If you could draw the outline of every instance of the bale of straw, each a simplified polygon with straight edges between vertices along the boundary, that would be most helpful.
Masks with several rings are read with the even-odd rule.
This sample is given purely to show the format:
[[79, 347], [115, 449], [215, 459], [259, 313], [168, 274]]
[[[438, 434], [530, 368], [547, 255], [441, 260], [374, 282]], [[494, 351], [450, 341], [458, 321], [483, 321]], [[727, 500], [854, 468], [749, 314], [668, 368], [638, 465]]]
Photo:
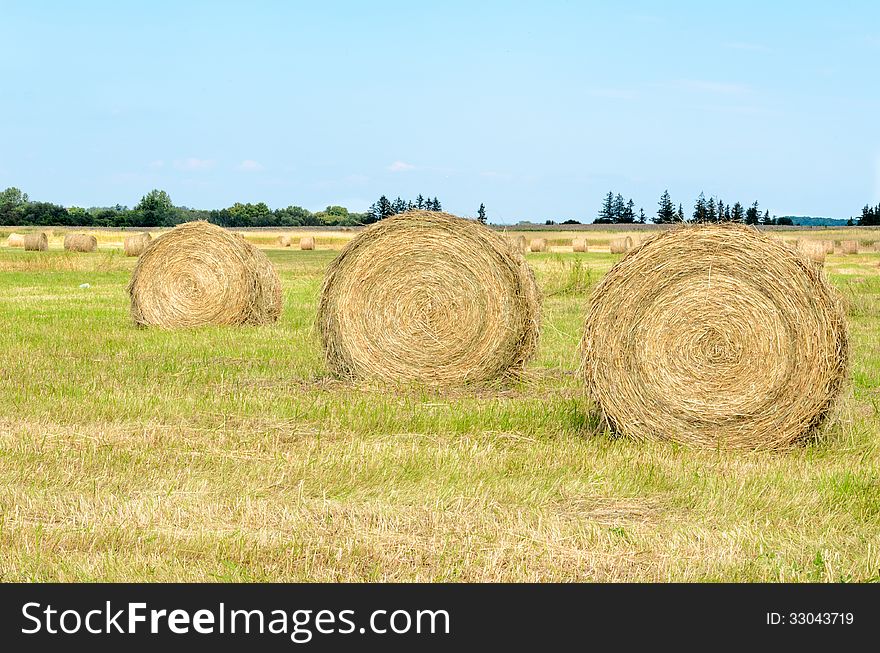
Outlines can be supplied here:
[[587, 244], [586, 239], [582, 238], [575, 238], [572, 242], [572, 246], [573, 252], [587, 252]]
[[520, 235], [510, 239], [510, 243], [513, 248], [521, 254], [525, 254], [528, 250], [528, 244], [524, 236]]
[[858, 240], [846, 240], [841, 242], [841, 253], [847, 255], [858, 254], [859, 250]]
[[97, 241], [96, 236], [84, 234], [66, 234], [63, 242], [63, 246], [65, 250], [77, 252], [93, 252], [97, 250]]
[[299, 240], [300, 250], [315, 250], [315, 242], [314, 237], [310, 236], [304, 236]]
[[801, 240], [799, 239], [785, 239], [784, 244], [787, 248], [791, 250], [798, 251], [800, 246]]
[[202, 221], [182, 224], [155, 239], [141, 255], [134, 270], [128, 289], [131, 300], [131, 314], [135, 324], [159, 326], [165, 328], [183, 328], [211, 325], [269, 324], [277, 319], [281, 311], [281, 285], [277, 272], [262, 252], [242, 238], [218, 226]]
[[48, 238], [44, 232], [37, 232], [35, 233], [29, 233], [24, 235], [24, 239], [23, 246], [26, 251], [44, 251], [48, 250]]
[[589, 392], [615, 432], [637, 439], [667, 440], [705, 448], [777, 449], [805, 439], [815, 431], [834, 404], [847, 372], [848, 344], [845, 316], [839, 297], [820, 268], [764, 233], [743, 226], [706, 225], [660, 232], [614, 266], [596, 287], [587, 314], [582, 345], [582, 372]]
[[288, 235], [282, 235], [278, 237], [278, 242], [281, 247], [290, 247], [292, 243], [292, 238]]
[[152, 240], [151, 234], [147, 232], [130, 235], [125, 237], [123, 245], [124, 255], [131, 257], [135, 257], [140, 256]]
[[798, 251], [809, 260], [815, 263], [822, 265], [824, 264], [826, 256], [826, 249], [824, 243], [818, 241], [804, 240], [799, 240]]
[[823, 240], [822, 243], [824, 250], [826, 254], [834, 254], [834, 240]]
[[537, 347], [541, 299], [532, 273], [521, 254], [499, 234], [477, 222], [440, 212], [411, 211], [387, 218], [367, 228], [347, 244], [328, 269], [323, 284], [318, 314], [318, 326], [328, 367], [343, 378], [437, 385], [451, 385], [483, 381], [519, 373]]
[[532, 252], [545, 252], [547, 248], [547, 242], [545, 238], [538, 238], [530, 240], [529, 250]]
[[633, 242], [631, 237], [627, 236], [627, 237], [612, 239], [610, 243], [610, 252], [616, 254], [628, 252], [633, 246]]
[[20, 234], [15, 233], [11, 233], [7, 239], [7, 247], [24, 247], [24, 236]]

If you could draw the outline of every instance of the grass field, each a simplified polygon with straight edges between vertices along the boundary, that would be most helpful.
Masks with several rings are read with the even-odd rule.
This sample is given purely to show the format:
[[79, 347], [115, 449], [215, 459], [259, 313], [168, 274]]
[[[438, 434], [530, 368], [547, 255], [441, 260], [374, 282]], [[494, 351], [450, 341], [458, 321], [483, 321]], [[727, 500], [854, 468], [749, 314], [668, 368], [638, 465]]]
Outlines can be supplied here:
[[296, 581], [570, 581], [879, 581], [880, 568], [880, 253], [830, 257], [826, 269], [847, 300], [853, 344], [852, 380], [820, 442], [779, 454], [725, 453], [617, 440], [603, 430], [574, 373], [581, 326], [589, 290], [618, 257], [602, 252], [529, 254], [546, 297], [541, 348], [524, 381], [509, 385], [436, 392], [347, 385], [328, 376], [312, 326], [322, 274], [335, 252], [265, 249], [284, 279], [284, 313], [277, 326], [176, 332], [137, 329], [130, 324], [125, 288], [135, 261], [120, 256], [108, 235], [95, 255], [59, 252], [57, 231], [51, 252], [0, 251], [0, 581]]

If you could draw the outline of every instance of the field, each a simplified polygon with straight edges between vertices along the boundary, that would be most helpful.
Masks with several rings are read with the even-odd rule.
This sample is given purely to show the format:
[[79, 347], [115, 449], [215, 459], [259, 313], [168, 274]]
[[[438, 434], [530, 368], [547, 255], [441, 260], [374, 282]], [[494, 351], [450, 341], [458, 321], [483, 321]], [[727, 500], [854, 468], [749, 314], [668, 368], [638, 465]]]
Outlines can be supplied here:
[[[277, 266], [284, 284], [284, 313], [274, 327], [210, 328], [180, 332], [136, 329], [129, 321], [126, 287], [135, 260], [119, 254], [120, 232], [98, 232], [101, 247], [95, 254], [72, 254], [60, 250], [61, 230], [54, 230], [49, 253], [0, 249], [0, 581], [880, 581], [880, 252], [829, 256], [826, 270], [846, 299], [853, 344], [851, 383], [819, 441], [787, 452], [757, 454], [704, 451], [618, 440], [604, 430], [575, 375], [581, 324], [590, 289], [619, 257], [606, 252], [614, 231], [542, 232], [556, 251], [528, 255], [545, 295], [541, 349], [521, 382], [439, 392], [346, 384], [328, 376], [313, 325], [322, 273], [350, 232], [318, 232], [316, 252], [276, 247], [274, 233], [248, 233]], [[867, 246], [880, 239], [877, 231], [837, 230], [782, 233], [783, 238], [860, 238]], [[574, 255], [565, 244], [574, 235], [587, 235], [592, 251]]]

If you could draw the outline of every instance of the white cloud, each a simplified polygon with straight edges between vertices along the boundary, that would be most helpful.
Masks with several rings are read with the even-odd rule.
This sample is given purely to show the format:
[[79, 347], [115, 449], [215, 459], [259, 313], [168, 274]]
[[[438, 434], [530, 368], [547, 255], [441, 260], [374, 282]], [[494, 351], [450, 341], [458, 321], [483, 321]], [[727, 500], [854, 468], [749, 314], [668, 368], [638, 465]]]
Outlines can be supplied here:
[[206, 170], [214, 167], [216, 162], [211, 159], [201, 159], [192, 157], [180, 160], [175, 160], [173, 164], [176, 169], [181, 170], [189, 171]]
[[238, 165], [238, 169], [244, 171], [259, 171], [264, 169], [264, 166], [255, 160], [245, 159]]
[[387, 168], [393, 172], [400, 172], [407, 171], [415, 169], [416, 166], [402, 161], [395, 161]]

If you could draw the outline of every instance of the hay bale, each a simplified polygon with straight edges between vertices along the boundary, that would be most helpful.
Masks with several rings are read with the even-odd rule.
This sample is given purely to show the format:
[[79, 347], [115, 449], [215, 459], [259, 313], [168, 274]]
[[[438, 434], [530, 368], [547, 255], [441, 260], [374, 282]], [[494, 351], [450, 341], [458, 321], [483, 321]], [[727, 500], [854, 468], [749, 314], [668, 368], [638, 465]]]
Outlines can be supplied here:
[[806, 258], [811, 261], [820, 265], [824, 264], [826, 256], [826, 249], [824, 243], [818, 241], [804, 240], [798, 240], [798, 251]]
[[131, 298], [131, 314], [135, 324], [160, 326], [166, 328], [184, 328], [208, 325], [270, 324], [277, 319], [281, 310], [281, 285], [277, 272], [263, 253], [241, 237], [215, 225], [202, 221], [182, 224], [155, 239], [141, 255], [133, 272], [128, 290]]
[[596, 287], [587, 313], [582, 349], [582, 371], [589, 391], [615, 432], [637, 439], [666, 440], [709, 448], [777, 449], [810, 437], [832, 407], [846, 376], [848, 351], [847, 328], [839, 297], [820, 269], [766, 234], [743, 226], [707, 225], [681, 228], [658, 234], [615, 265]]
[[823, 240], [822, 243], [824, 250], [825, 254], [834, 254], [834, 240]]
[[529, 249], [532, 252], [545, 252], [547, 248], [547, 242], [545, 238], [538, 238], [530, 240]]
[[24, 235], [23, 246], [26, 251], [44, 251], [48, 250], [48, 238], [44, 232], [28, 233]]
[[315, 250], [315, 242], [314, 237], [310, 236], [305, 236], [300, 238], [299, 245], [301, 250]]
[[572, 240], [572, 246], [573, 252], [588, 252], [588, 246], [585, 238], [577, 238]]
[[134, 257], [140, 256], [153, 239], [150, 233], [145, 232], [125, 237], [123, 247], [125, 256]]
[[442, 212], [410, 211], [385, 219], [369, 227], [348, 243], [329, 267], [324, 280], [318, 314], [318, 325], [328, 366], [338, 375], [346, 378], [445, 385], [484, 381], [518, 373], [537, 348], [541, 299], [532, 273], [521, 254], [500, 235], [483, 225]]
[[627, 237], [612, 239], [609, 246], [611, 253], [616, 254], [625, 253], [631, 250], [633, 246], [633, 242], [631, 237], [627, 236]]
[[800, 246], [801, 240], [799, 239], [785, 239], [784, 244], [787, 248], [793, 251], [798, 251]]
[[11, 233], [7, 239], [7, 247], [24, 247], [24, 236], [20, 234], [15, 233]]
[[847, 255], [858, 254], [859, 250], [859, 245], [857, 240], [846, 240], [841, 242], [841, 246], [840, 249], [842, 254]]
[[63, 245], [65, 250], [77, 252], [95, 252], [97, 249], [97, 241], [96, 236], [84, 234], [66, 234], [64, 238]]
[[528, 250], [528, 244], [524, 236], [520, 235], [509, 240], [512, 247], [521, 254], [525, 254]]
[[282, 235], [278, 237], [278, 244], [282, 247], [290, 247], [292, 243], [292, 238], [288, 235]]

